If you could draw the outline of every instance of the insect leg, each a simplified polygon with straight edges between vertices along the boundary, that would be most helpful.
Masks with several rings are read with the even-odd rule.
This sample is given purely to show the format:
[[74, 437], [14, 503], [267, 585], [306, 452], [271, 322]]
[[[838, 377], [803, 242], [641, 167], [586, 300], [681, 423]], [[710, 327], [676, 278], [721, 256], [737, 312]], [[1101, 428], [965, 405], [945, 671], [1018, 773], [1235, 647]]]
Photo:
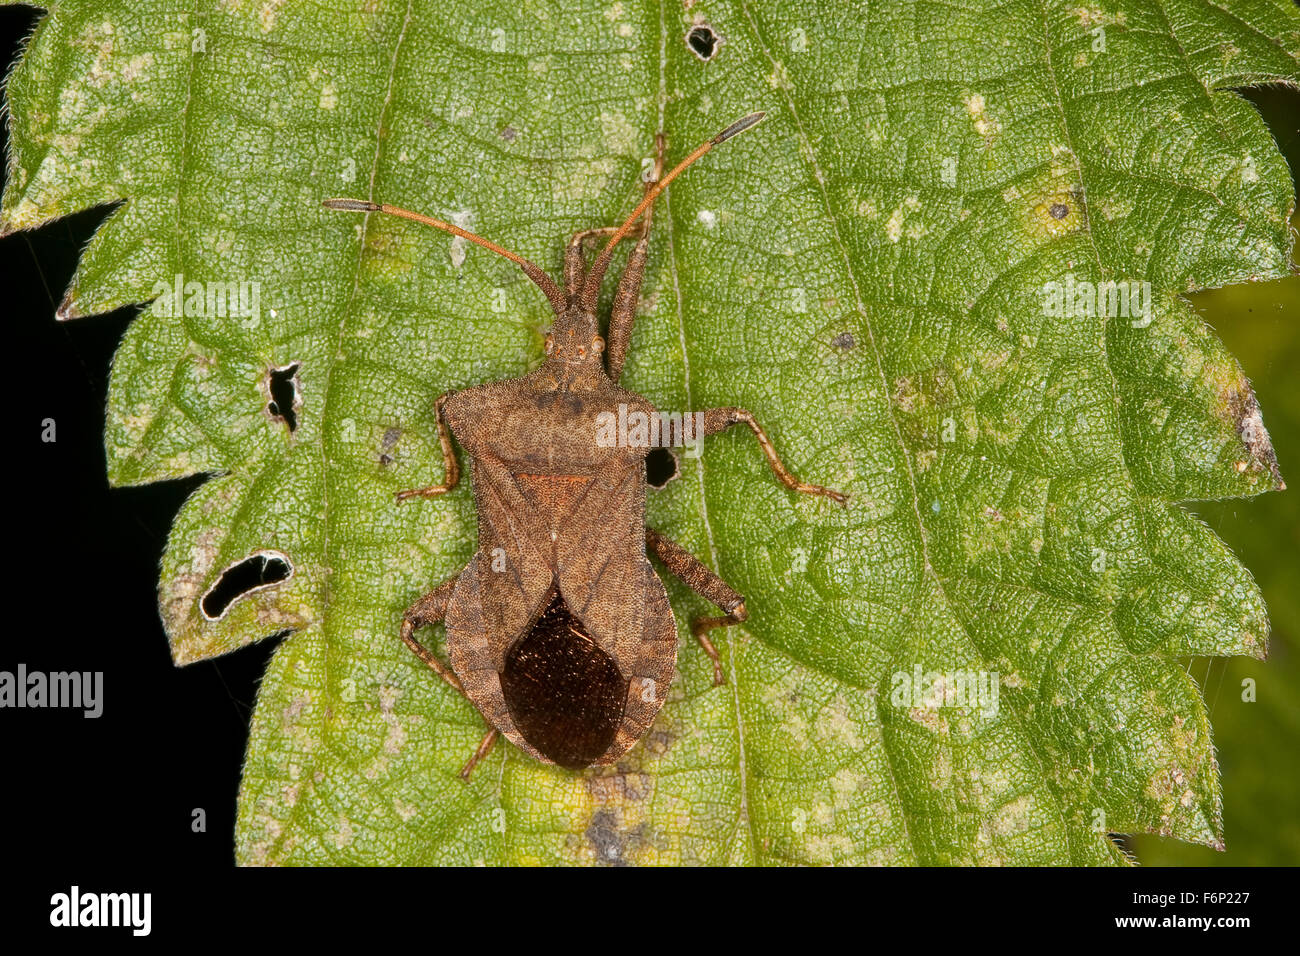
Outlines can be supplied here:
[[450, 598], [458, 579], [459, 574], [448, 580], [416, 601], [404, 614], [401, 629], [402, 640], [422, 661], [460, 693], [465, 694], [460, 681], [447, 665], [443, 664], [434, 654], [415, 639], [414, 631], [428, 624], [436, 623], [444, 619]]
[[489, 753], [499, 736], [499, 731], [493, 728], [483, 737], [474, 754], [461, 770], [459, 774], [467, 783], [475, 767]]
[[439, 396], [435, 404], [436, 419], [444, 464], [444, 483], [440, 485], [417, 489], [402, 490], [396, 494], [396, 499], [400, 501], [413, 497], [431, 498], [450, 491], [458, 484], [460, 473], [458, 462], [452, 445], [450, 432], [446, 423], [444, 407], [452, 392], [446, 392]]
[[[644, 214], [640, 238], [630, 255], [616, 292], [608, 328], [606, 356], [609, 377], [616, 383], [619, 379], [630, 343], [631, 332], [646, 264], [652, 209], [648, 208]], [[656, 138], [656, 157], [653, 179], [645, 185], [648, 193], [663, 174], [665, 140], [661, 133]]]
[[731, 426], [742, 423], [746, 424], [756, 436], [773, 472], [784, 485], [792, 490], [802, 493], [825, 496], [842, 505], [847, 505], [848, 494], [801, 481], [788, 470], [777, 455], [771, 441], [749, 411], [740, 408], [724, 407], [705, 410], [703, 414], [703, 432], [695, 437], [700, 438], [720, 432]]
[[727, 613], [722, 617], [697, 617], [692, 623], [692, 632], [713, 662], [715, 686], [725, 683], [718, 653], [706, 634], [713, 628], [731, 626], [745, 621], [748, 616], [743, 597], [706, 566], [680, 545], [650, 528], [646, 528], [646, 541], [648, 549], [662, 561], [667, 570], [698, 594], [715, 604]]
[[[441, 662], [434, 654], [415, 639], [414, 631], [423, 626], [443, 620], [452, 592], [460, 576], [456, 575], [419, 599], [405, 612], [401, 629], [401, 637], [407, 645], [424, 663], [461, 694], [465, 695], [463, 685], [449, 667]], [[475, 752], [458, 774], [467, 782], [474, 768], [490, 751], [500, 734], [494, 727], [482, 739]]]

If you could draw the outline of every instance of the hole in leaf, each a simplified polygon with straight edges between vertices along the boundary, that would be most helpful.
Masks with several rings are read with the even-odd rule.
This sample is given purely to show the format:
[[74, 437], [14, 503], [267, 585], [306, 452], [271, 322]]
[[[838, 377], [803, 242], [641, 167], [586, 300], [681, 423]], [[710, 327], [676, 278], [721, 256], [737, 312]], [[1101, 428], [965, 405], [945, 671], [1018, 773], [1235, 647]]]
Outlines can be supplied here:
[[691, 29], [686, 36], [686, 44], [700, 60], [707, 62], [715, 56], [722, 40], [720, 36], [709, 24], [700, 24]]
[[259, 551], [226, 569], [202, 598], [201, 609], [206, 619], [216, 620], [222, 617], [231, 604], [250, 593], [275, 586], [292, 576], [293, 568], [287, 556], [280, 552], [270, 551]]
[[270, 400], [267, 405], [267, 411], [273, 418], [283, 421], [291, 433], [297, 428], [297, 410], [300, 405], [299, 384], [297, 375], [301, 363], [293, 363], [284, 367], [270, 370], [267, 384]]
[[656, 489], [661, 489], [670, 481], [679, 475], [678, 461], [671, 451], [666, 448], [659, 447], [651, 449], [646, 458], [646, 476], [647, 484]]

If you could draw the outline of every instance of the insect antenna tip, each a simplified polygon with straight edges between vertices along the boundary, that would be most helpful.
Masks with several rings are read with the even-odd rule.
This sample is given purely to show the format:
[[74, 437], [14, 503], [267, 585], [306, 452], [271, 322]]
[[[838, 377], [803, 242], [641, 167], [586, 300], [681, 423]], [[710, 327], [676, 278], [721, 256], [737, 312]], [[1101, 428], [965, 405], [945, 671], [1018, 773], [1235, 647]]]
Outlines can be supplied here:
[[764, 111], [758, 111], [748, 115], [733, 123], [713, 138], [712, 143], [716, 145], [755, 126], [764, 119], [766, 115]]
[[376, 203], [361, 200], [345, 198], [323, 199], [321, 205], [326, 208], [337, 210], [370, 212], [381, 211], [381, 206]]

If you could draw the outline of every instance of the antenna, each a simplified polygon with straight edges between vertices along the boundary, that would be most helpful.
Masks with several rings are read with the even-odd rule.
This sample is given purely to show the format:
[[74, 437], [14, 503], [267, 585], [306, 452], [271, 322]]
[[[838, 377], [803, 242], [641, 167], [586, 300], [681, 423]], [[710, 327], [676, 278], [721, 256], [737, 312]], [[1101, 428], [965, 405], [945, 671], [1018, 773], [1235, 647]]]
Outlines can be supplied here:
[[647, 193], [625, 222], [613, 235], [594, 261], [584, 281], [582, 295], [584, 309], [594, 312], [599, 296], [600, 285], [617, 243], [629, 233], [636, 220], [654, 201], [673, 179], [719, 144], [751, 128], [764, 119], [765, 113], [760, 111], [745, 116], [699, 146], [661, 179]]
[[347, 198], [337, 198], [322, 200], [322, 207], [341, 211], [377, 212], [411, 220], [442, 230], [475, 243], [519, 265], [522, 271], [543, 291], [557, 315], [563, 312], [566, 303], [563, 293], [550, 277], [534, 263], [492, 242], [453, 224], [391, 205]]

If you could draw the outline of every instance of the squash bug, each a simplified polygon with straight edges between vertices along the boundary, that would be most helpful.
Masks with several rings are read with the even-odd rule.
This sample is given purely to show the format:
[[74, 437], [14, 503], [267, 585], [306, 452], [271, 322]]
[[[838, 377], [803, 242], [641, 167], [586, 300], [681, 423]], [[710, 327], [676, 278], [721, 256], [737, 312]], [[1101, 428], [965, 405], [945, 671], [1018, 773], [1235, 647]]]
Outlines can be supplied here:
[[[555, 314], [542, 366], [521, 377], [442, 394], [434, 404], [445, 474], [441, 485], [399, 492], [398, 500], [435, 497], [454, 489], [461, 474], [451, 437], [468, 453], [478, 520], [478, 550], [466, 569], [415, 601], [402, 618], [401, 638], [420, 659], [475, 706], [492, 727], [460, 774], [465, 780], [501, 734], [537, 760], [575, 769], [614, 762], [646, 733], [660, 708], [676, 667], [677, 629], [667, 593], [646, 555], [654, 554], [668, 571], [725, 613], [693, 620], [692, 632], [713, 663], [715, 685], [724, 683], [721, 662], [707, 632], [747, 620], [744, 598], [688, 551], [644, 524], [647, 442], [598, 441], [598, 429], [616, 413], [641, 422], [663, 420], [649, 400], [619, 386], [646, 263], [652, 204], [673, 179], [714, 147], [757, 124], [765, 114], [756, 112], [727, 127], [663, 175], [663, 136], [658, 137], [654, 173], [638, 206], [621, 226], [580, 230], [565, 247], [563, 290], [535, 264], [455, 225], [388, 205], [353, 199], [325, 199], [326, 208], [397, 215], [458, 235], [515, 262], [546, 296]], [[843, 493], [800, 481], [788, 471], [750, 411], [727, 407], [681, 416], [684, 437], [701, 439], [742, 422], [754, 433], [777, 479], [794, 491], [848, 501]], [[637, 241], [618, 285], [605, 339], [600, 336], [596, 313], [601, 283], [615, 247], [645, 214]], [[415, 638], [417, 629], [444, 620], [450, 667]], [[608, 240], [587, 269], [585, 245], [602, 236]]]

